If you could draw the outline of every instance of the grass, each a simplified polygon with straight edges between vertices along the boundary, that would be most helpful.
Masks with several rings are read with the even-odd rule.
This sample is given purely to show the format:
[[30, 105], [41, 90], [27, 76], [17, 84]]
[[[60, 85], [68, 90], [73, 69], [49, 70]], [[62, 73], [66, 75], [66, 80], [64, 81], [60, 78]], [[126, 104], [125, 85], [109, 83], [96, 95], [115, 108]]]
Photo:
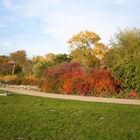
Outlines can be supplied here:
[[0, 94], [4, 94], [5, 92], [6, 91], [0, 90]]
[[0, 96], [10, 96], [14, 94], [7, 91], [4, 91], [0, 90]]
[[138, 140], [140, 137], [140, 106], [128, 105], [107, 104], [101, 103], [82, 102], [78, 101], [61, 100], [53, 99], [38, 97], [18, 95], [15, 95], [9, 96], [0, 96], [0, 140]]
[[1, 95], [5, 94], [5, 91], [0, 90], [0, 95]]

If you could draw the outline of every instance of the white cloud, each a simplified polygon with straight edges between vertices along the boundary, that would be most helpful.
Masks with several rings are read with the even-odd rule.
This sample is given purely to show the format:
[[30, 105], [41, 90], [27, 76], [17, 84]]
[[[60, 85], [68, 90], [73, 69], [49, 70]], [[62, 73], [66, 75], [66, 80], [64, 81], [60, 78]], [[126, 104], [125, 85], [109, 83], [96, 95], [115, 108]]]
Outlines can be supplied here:
[[11, 0], [2, 0], [2, 2], [5, 7], [5, 8], [9, 10], [18, 13], [16, 14], [20, 14], [24, 16], [31, 17], [40, 16], [45, 15], [47, 10], [51, 7], [55, 6], [57, 4], [61, 1], [63, 0], [19, 0], [15, 1]]
[[[86, 30], [94, 31], [100, 35], [104, 43], [108, 43], [110, 36], [116, 31], [118, 27], [125, 27], [134, 25], [136, 26], [140, 23], [139, 19], [139, 15], [134, 13], [136, 9], [135, 6], [140, 4], [139, 0], [101, 0], [103, 1], [95, 0], [96, 1], [90, 0], [73, 0], [69, 1], [65, 0], [2, 0], [4, 7], [12, 13], [13, 11], [14, 19], [20, 17], [20, 21], [23, 18], [28, 20], [32, 20], [36, 21], [37, 18], [41, 23], [41, 27], [40, 31], [35, 34], [32, 34], [26, 30], [26, 34], [22, 32], [16, 32], [16, 34], [12, 34], [12, 42], [11, 47], [7, 45], [3, 45], [10, 50], [19, 49], [24, 49], [24, 48], [32, 54], [42, 54], [49, 52], [65, 52], [68, 50], [68, 46], [66, 45], [66, 41], [79, 31]], [[43, 33], [43, 35], [39, 37], [37, 41], [34, 37], [41, 33]], [[42, 39], [42, 36], [47, 38], [48, 36], [52, 39]], [[23, 36], [27, 36], [28, 40], [23, 37]], [[129, 14], [128, 10], [132, 10]], [[0, 25], [0, 29], [4, 27]], [[38, 26], [35, 22], [35, 26]], [[24, 22], [27, 24], [29, 22]], [[34, 26], [33, 28], [34, 31]], [[35, 27], [38, 28], [40, 27]]]
[[5, 8], [11, 11], [16, 11], [14, 12], [21, 10], [22, 8], [23, 7], [19, 4], [15, 4], [11, 1], [13, 0], [2, 0], [2, 2]]

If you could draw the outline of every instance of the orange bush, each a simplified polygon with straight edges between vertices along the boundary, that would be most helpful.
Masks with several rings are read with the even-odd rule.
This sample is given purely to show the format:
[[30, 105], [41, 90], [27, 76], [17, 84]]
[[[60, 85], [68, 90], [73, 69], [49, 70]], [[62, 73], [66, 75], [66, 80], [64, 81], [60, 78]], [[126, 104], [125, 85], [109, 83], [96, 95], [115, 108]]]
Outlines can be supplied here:
[[67, 77], [72, 75], [68, 74], [71, 73], [73, 71], [78, 71], [80, 68], [81, 67], [79, 63], [69, 63], [67, 64], [62, 64], [57, 66], [51, 67], [45, 70], [43, 77], [44, 77], [44, 81], [42, 85], [42, 90], [48, 92], [54, 92], [59, 93], [61, 92], [62, 94], [63, 90], [63, 83], [66, 78], [63, 77], [67, 76]]
[[118, 92], [118, 84], [120, 87], [119, 91], [120, 90], [122, 89], [121, 85], [118, 81], [113, 78], [110, 72], [111, 71], [103, 70], [98, 70], [100, 69], [96, 70], [90, 71], [90, 73], [86, 73], [82, 71], [78, 71], [72, 72], [66, 75], [65, 78], [63, 86], [63, 91], [67, 94], [75, 94], [82, 95], [99, 94], [104, 92], [106, 94], [111, 94], [117, 92]]
[[120, 82], [118, 80], [114, 79], [110, 71], [102, 69], [98, 70], [100, 69], [97, 70], [96, 68], [96, 70], [92, 70], [91, 73], [91, 77], [89, 79], [89, 83], [91, 84], [92, 88], [95, 88], [97, 92], [101, 92], [108, 91], [110, 93], [118, 92], [118, 90], [122, 89]]
[[53, 67], [50, 68], [45, 71], [44, 76], [44, 80], [43, 85], [42, 87], [43, 91], [59, 93], [71, 94], [82, 95], [89, 95], [98, 96], [104, 94], [111, 94], [116, 93], [123, 89], [119, 81], [113, 78], [113, 77], [110, 71], [102, 69], [91, 69], [86, 70], [78, 64], [74, 63], [69, 63], [71, 64], [65, 64]]

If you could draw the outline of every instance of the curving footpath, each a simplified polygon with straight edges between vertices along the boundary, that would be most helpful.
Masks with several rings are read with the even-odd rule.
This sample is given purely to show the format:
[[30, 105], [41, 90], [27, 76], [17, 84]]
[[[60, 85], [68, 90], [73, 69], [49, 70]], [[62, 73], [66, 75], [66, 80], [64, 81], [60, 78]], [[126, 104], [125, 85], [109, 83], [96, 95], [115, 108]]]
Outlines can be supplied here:
[[[79, 96], [73, 95], [69, 95], [55, 94], [42, 92], [36, 91], [23, 90], [19, 89], [11, 88], [6, 88], [7, 91], [16, 93], [21, 94], [35, 96], [43, 97], [52, 98], [60, 99], [75, 100], [81, 101], [96, 102], [110, 103], [121, 104], [125, 104], [140, 105], [140, 100], [138, 99], [119, 99], [111, 98], [95, 97]], [[5, 90], [5, 88], [0, 88], [0, 90]]]

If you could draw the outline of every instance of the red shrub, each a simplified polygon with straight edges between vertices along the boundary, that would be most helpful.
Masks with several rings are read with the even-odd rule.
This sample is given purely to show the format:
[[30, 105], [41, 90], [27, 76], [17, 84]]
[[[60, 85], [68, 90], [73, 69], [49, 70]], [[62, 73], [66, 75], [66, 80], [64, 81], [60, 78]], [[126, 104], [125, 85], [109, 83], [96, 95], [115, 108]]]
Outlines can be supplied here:
[[96, 96], [106, 94], [110, 94], [115, 93], [122, 89], [121, 84], [117, 80], [113, 78], [111, 72], [107, 70], [99, 69], [94, 69], [86, 71], [85, 71], [83, 67], [79, 66], [81, 65], [77, 63], [68, 63], [70, 64], [65, 64], [53, 67], [50, 68], [45, 71], [44, 76], [44, 82], [42, 88], [44, 91], [51, 92], [70, 94], [87, 95], [91, 95], [91, 94]]
[[63, 64], [52, 67], [49, 68], [45, 70], [43, 76], [44, 74], [45, 79], [49, 79], [56, 78], [60, 77], [60, 76], [65, 74], [68, 73], [72, 72], [72, 71], [80, 69], [80, 64], [78, 63], [69, 63], [67, 64]]
[[73, 72], [66, 74], [63, 76], [64, 82], [63, 87], [63, 91], [67, 94], [83, 94], [83, 95], [87, 94], [88, 89], [87, 84], [85, 78], [85, 74], [81, 71], [73, 71]]
[[68, 77], [69, 73], [71, 73], [73, 71], [79, 70], [80, 68], [80, 64], [78, 63], [69, 63], [67, 64], [63, 64], [49, 68], [45, 70], [44, 75], [44, 82], [42, 86], [43, 91], [52, 92], [63, 92], [62, 88], [63, 86], [63, 80], [64, 75], [67, 75]]
[[114, 79], [110, 71], [106, 70], [104, 70], [100, 69], [102, 70], [97, 69], [99, 70], [95, 69], [97, 70], [92, 70], [91, 73], [91, 77], [89, 78], [89, 82], [92, 86], [92, 87], [96, 89], [97, 92], [100, 92], [109, 91], [109, 93], [117, 92], [118, 85], [120, 85], [120, 83], [116, 80]]
[[93, 70], [88, 73], [82, 71], [78, 71], [72, 72], [65, 76], [64, 84], [63, 85], [63, 89], [66, 94], [75, 94], [82, 95], [95, 94], [97, 97], [99, 93], [111, 94], [117, 92], [118, 92], [118, 84], [121, 87], [119, 82], [113, 78], [110, 71], [104, 70]]

